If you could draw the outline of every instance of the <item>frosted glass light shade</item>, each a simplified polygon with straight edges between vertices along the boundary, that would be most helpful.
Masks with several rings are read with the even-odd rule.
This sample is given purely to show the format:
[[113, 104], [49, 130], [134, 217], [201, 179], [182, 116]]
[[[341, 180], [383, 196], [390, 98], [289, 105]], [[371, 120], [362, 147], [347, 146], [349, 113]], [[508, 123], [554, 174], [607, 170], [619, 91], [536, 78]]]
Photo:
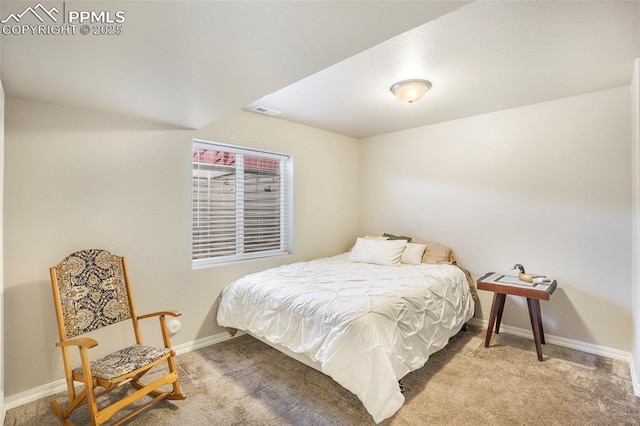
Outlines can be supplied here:
[[405, 80], [394, 84], [390, 89], [399, 101], [405, 103], [413, 103], [422, 99], [431, 87], [431, 83], [426, 80], [421, 80], [416, 79], [412, 80]]

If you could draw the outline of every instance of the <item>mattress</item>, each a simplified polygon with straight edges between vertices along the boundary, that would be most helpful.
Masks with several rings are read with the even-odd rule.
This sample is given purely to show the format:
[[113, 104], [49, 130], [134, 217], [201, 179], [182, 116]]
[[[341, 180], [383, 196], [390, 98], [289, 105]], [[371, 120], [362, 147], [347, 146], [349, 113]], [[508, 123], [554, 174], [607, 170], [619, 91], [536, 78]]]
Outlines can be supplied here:
[[223, 290], [217, 317], [218, 325], [247, 331], [267, 342], [284, 347], [295, 353], [303, 354], [321, 367], [322, 371], [358, 397], [377, 423], [391, 416], [405, 403], [397, 381], [406, 374], [423, 366], [431, 354], [444, 347], [448, 341], [474, 314], [474, 304], [464, 272], [456, 266], [435, 264], [385, 266], [350, 262], [346, 253], [338, 256], [291, 264], [248, 275], [230, 284]]

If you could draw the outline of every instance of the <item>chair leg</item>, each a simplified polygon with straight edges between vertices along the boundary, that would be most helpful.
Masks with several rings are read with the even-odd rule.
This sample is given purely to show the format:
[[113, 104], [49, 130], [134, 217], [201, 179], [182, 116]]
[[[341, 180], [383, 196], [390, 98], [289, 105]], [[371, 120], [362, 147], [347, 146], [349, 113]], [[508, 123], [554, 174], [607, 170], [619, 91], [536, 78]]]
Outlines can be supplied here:
[[[182, 400], [186, 399], [186, 395], [182, 394], [180, 388], [178, 379], [177, 378], [173, 385], [173, 392], [166, 398], [172, 400]], [[174, 357], [172, 356], [167, 359], [169, 367], [170, 372], [177, 374], [177, 370]]]
[[69, 401], [65, 409], [63, 410], [59, 403], [55, 400], [51, 400], [50, 403], [51, 408], [54, 413], [64, 425], [72, 425], [68, 418], [73, 411], [80, 406], [86, 403], [87, 395], [87, 390], [83, 389], [76, 397], [75, 394], [75, 389], [73, 393], [74, 399], [69, 398]]
[[54, 413], [58, 418], [63, 425], [72, 425], [72, 424], [66, 417], [62, 409], [56, 400], [51, 400], [50, 403], [51, 408]]
[[92, 426], [99, 426], [100, 423], [97, 420], [97, 416], [99, 412], [96, 399], [92, 388], [88, 392], [87, 401], [87, 405], [88, 405], [91, 417], [91, 422]]

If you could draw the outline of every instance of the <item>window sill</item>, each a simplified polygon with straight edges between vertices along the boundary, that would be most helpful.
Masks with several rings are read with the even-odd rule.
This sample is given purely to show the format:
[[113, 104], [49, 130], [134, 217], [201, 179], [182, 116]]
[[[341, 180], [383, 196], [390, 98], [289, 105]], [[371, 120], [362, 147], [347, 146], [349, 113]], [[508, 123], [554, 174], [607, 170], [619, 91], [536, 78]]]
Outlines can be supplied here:
[[274, 251], [270, 252], [266, 252], [244, 255], [229, 256], [218, 258], [200, 259], [192, 260], [192, 270], [203, 269], [213, 267], [224, 266], [246, 261], [264, 259], [273, 257], [288, 256], [292, 255], [292, 253], [287, 251]]

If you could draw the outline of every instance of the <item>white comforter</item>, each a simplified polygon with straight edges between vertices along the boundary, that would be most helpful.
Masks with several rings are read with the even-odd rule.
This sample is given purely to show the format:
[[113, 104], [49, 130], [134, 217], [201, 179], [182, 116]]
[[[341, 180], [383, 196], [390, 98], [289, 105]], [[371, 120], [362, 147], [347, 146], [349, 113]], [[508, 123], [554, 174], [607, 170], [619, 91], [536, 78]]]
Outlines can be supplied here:
[[323, 371], [344, 387], [357, 395], [377, 423], [391, 416], [402, 406], [404, 400], [397, 382], [407, 373], [423, 366], [431, 354], [444, 347], [448, 341], [474, 313], [474, 305], [464, 273], [456, 266], [427, 264], [415, 265], [383, 266], [349, 262], [345, 255], [292, 264], [245, 276], [226, 287], [223, 291], [217, 319], [221, 326], [245, 330], [269, 342], [284, 346], [294, 352], [304, 354], [321, 365]]

